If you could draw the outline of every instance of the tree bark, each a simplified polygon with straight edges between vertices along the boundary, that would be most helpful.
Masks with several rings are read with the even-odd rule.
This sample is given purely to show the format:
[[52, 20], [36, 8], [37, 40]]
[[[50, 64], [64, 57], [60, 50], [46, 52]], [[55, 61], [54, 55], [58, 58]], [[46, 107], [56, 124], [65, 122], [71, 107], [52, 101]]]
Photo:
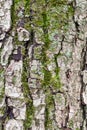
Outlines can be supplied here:
[[87, 0], [63, 0], [59, 1], [55, 0], [1, 0], [0, 3], [0, 130], [64, 130], [87, 130], [87, 23], [87, 9], [86, 11], [87, 4]]

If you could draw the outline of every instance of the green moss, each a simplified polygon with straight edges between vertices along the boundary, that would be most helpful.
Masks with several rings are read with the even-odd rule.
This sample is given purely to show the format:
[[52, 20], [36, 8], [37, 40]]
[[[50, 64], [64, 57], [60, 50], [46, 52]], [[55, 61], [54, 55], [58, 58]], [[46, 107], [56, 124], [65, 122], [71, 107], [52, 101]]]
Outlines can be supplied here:
[[12, 21], [11, 25], [12, 23], [12, 28], [15, 28], [16, 27], [16, 23], [18, 19], [16, 7], [18, 4], [18, 2], [21, 0], [13, 0], [13, 3], [11, 7], [11, 23]]
[[22, 81], [23, 91], [25, 99], [27, 109], [26, 112], [26, 120], [24, 122], [24, 129], [26, 130], [31, 127], [32, 122], [34, 113], [34, 109], [32, 99], [30, 97], [30, 93], [28, 81], [28, 72], [26, 71], [27, 67], [26, 61], [27, 62], [25, 59], [24, 64], [24, 69], [22, 75]]
[[48, 59], [47, 54], [46, 52], [49, 48], [49, 44], [50, 46], [51, 42], [49, 38], [48, 28], [49, 22], [47, 14], [47, 12], [46, 7], [43, 11], [42, 15], [43, 19], [43, 24], [44, 40], [44, 44], [42, 50], [42, 59], [41, 59], [43, 67], [44, 79], [42, 83], [43, 89], [45, 90], [46, 100], [46, 104], [45, 117], [46, 121], [45, 119], [45, 129], [47, 130], [49, 127], [50, 129], [51, 130], [53, 126], [52, 127], [53, 117], [52, 112], [54, 109], [54, 101], [52, 93], [51, 94], [49, 86], [52, 86], [54, 90], [55, 87], [56, 90], [60, 88], [61, 85], [59, 75], [60, 70], [57, 63], [57, 57], [59, 57], [55, 55], [54, 57], [54, 61], [56, 65], [55, 74], [55, 75], [53, 78], [51, 71], [48, 70], [47, 66], [49, 62], [49, 57]]
[[13, 3], [11, 7], [11, 25], [13, 28], [15, 19], [14, 12], [15, 12], [14, 7], [15, 4], [13, 0]]
[[50, 81], [51, 87], [52, 85], [54, 90], [58, 90], [61, 89], [62, 83], [61, 85], [60, 78], [59, 76], [55, 76], [51, 78], [51, 83]]
[[[34, 9], [36, 11], [37, 11], [34, 17], [35, 17], [33, 21], [32, 19], [32, 22], [28, 21], [30, 20], [28, 19], [24, 26], [26, 29], [31, 30], [31, 22], [37, 26], [42, 27], [44, 35], [44, 40], [43, 40], [45, 44], [43, 46], [42, 51], [41, 60], [43, 67], [44, 79], [42, 82], [43, 89], [45, 90], [46, 94], [46, 121], [45, 123], [46, 129], [50, 128], [51, 130], [52, 124], [52, 120], [50, 114], [50, 109], [51, 111], [54, 107], [53, 106], [53, 97], [51, 93], [50, 92], [49, 86], [51, 85], [53, 88], [58, 89], [61, 87], [60, 76], [59, 78], [60, 69], [57, 62], [57, 59], [59, 55], [54, 55], [54, 61], [56, 65], [55, 71], [55, 75], [53, 78], [51, 71], [50, 72], [47, 68], [47, 65], [49, 61], [49, 59], [46, 54], [46, 52], [49, 48], [49, 46], [51, 43], [50, 39], [49, 38], [49, 32], [48, 34], [49, 24], [50, 26], [52, 21], [51, 32], [54, 29], [60, 30], [63, 29], [66, 31], [67, 31], [68, 25], [68, 20], [73, 14], [73, 10], [72, 6], [68, 6], [67, 5], [67, 0], [56, 1], [54, 0], [49, 0], [49, 2], [44, 0], [41, 1], [37, 0], [38, 6], [36, 7], [35, 5], [36, 10]], [[27, 57], [23, 59], [23, 65], [22, 82], [23, 90], [25, 99], [27, 103], [26, 120], [24, 123], [25, 129], [26, 130], [31, 127], [34, 111], [32, 100], [30, 97], [30, 93], [28, 81], [28, 71], [29, 65], [28, 67], [29, 62], [29, 58], [28, 60]], [[18, 20], [17, 14], [17, 10], [20, 4], [20, 0], [15, 0], [12, 7], [12, 13], [13, 11], [12, 18], [12, 23], [14, 27], [16, 27], [16, 23]], [[25, 15], [30, 15], [30, 0], [23, 0], [22, 2], [24, 3], [25, 11]], [[21, 43], [23, 46], [22, 42], [20, 42], [19, 43], [17, 33], [15, 36], [15, 41], [16, 45], [20, 45]], [[22, 51], [23, 56], [25, 56], [25, 50]], [[67, 7], [67, 11], [63, 11], [66, 6], [67, 6]]]
[[46, 114], [45, 119], [46, 119], [45, 122], [45, 129], [48, 130], [49, 127], [51, 130], [52, 125], [52, 121], [49, 116], [49, 108], [46, 108], [45, 111], [45, 116]]
[[17, 31], [14, 37], [15, 46], [16, 45], [23, 45], [23, 42], [21, 42], [18, 40], [18, 36]]
[[80, 130], [80, 128], [76, 128], [76, 130]]
[[15, 86], [16, 80], [17, 82], [17, 77], [15, 76], [13, 76], [12, 81], [12, 82]]
[[54, 55], [54, 59], [56, 66], [55, 71], [56, 75], [55, 78], [57, 81], [58, 87], [60, 88], [61, 87], [60, 76], [59, 78], [60, 69], [58, 65], [57, 58], [62, 54], [56, 54]]
[[70, 120], [69, 123], [69, 127], [72, 128], [73, 128], [73, 124], [74, 126], [73, 121], [74, 120]]
[[54, 31], [56, 29], [59, 31], [61, 31], [61, 28], [64, 32], [68, 30], [68, 25], [70, 20], [73, 16], [74, 12], [73, 5], [72, 4], [70, 5], [67, 4], [67, 0], [58, 1], [50, 0], [49, 1], [47, 5], [48, 8], [47, 13], [48, 18], [50, 21], [50, 23], [51, 27], [50, 25], [51, 31]]
[[53, 89], [57, 90], [61, 88], [61, 84], [60, 80], [59, 73], [56, 74], [58, 75], [52, 76], [52, 73], [48, 70], [44, 69], [43, 74], [44, 72], [44, 80], [42, 82], [43, 89], [46, 90], [48, 88], [50, 87], [48, 86], [52, 86], [53, 88]]
[[26, 120], [24, 122], [24, 129], [26, 130], [31, 127], [32, 122], [34, 114], [34, 109], [32, 99], [30, 97], [30, 92], [28, 82], [26, 80], [27, 77], [25, 76], [27, 76], [26, 72], [23, 72], [22, 82], [24, 97], [25, 97], [26, 107], [27, 108], [26, 111]]
[[6, 108], [4, 107], [2, 108], [0, 108], [0, 115], [4, 115], [4, 114], [6, 110]]
[[24, 122], [24, 129], [26, 130], [31, 127], [32, 122], [34, 114], [34, 111], [33, 102], [30, 95], [31, 95], [29, 88], [28, 78], [29, 74], [29, 69], [28, 71], [29, 65], [29, 59], [27, 55], [26, 56], [26, 52], [24, 48], [23, 49], [23, 53], [22, 51], [23, 55], [23, 66], [22, 77], [21, 81], [22, 80], [23, 93], [24, 93], [25, 100], [27, 109], [26, 112], [26, 120]]
[[24, 27], [26, 30], [30, 30], [31, 28], [31, 26], [28, 20], [26, 23], [25, 21]]
[[47, 86], [51, 85], [55, 86], [59, 88], [61, 84], [60, 82], [59, 75], [59, 68], [57, 62], [57, 56], [59, 55], [56, 55], [54, 56], [55, 60], [56, 67], [55, 71], [56, 75], [55, 78], [53, 78], [51, 73], [47, 68], [47, 64], [49, 61], [48, 57], [46, 55], [46, 51], [48, 50], [49, 46], [51, 43], [49, 39], [48, 29], [48, 25], [49, 21], [47, 17], [47, 13], [46, 8], [45, 8], [42, 14], [43, 20], [43, 25], [44, 39], [44, 43], [45, 43], [42, 49], [42, 61], [44, 72], [43, 70], [44, 74], [44, 79], [43, 86]]
[[68, 15], [73, 17], [74, 13], [74, 10], [73, 5], [69, 5], [68, 8]]
[[34, 114], [34, 110], [33, 103], [31, 102], [29, 102], [26, 107], [27, 107], [26, 116], [26, 120], [24, 122], [24, 129], [27, 130], [29, 128], [31, 128], [33, 118]]
[[29, 96], [30, 91], [29, 91], [28, 78], [28, 69], [27, 71], [28, 65], [27, 67], [28, 63], [26, 62], [28, 62], [26, 58], [23, 63], [23, 67], [22, 78], [22, 83], [24, 96], [27, 101], [30, 101]]
[[51, 77], [51, 72], [45, 69], [44, 70], [44, 77], [43, 86], [45, 87], [50, 85]]
[[[0, 81], [4, 82], [4, 75], [5, 71], [4, 68], [0, 68]], [[2, 87], [2, 86], [1, 85], [1, 87]]]
[[1, 69], [0, 70], [0, 101], [1, 103], [4, 97], [5, 92], [4, 81], [4, 72], [5, 72], [3, 68]]
[[45, 100], [46, 104], [45, 115], [45, 129], [48, 130], [49, 127], [50, 129], [51, 130], [52, 130], [53, 126], [52, 124], [53, 120], [53, 115], [52, 111], [54, 110], [54, 101], [52, 93], [51, 95], [49, 88], [46, 92], [46, 102]]
[[25, 15], [29, 15], [30, 11], [30, 0], [24, 0], [25, 13]]
[[2, 103], [5, 93], [5, 89], [1, 90], [0, 91], [1, 91], [0, 94], [0, 103]]
[[41, 46], [39, 47], [35, 47], [34, 50], [34, 55], [35, 59], [41, 59], [41, 53], [42, 49]]
[[20, 3], [19, 5], [20, 0], [13, 0], [13, 3], [11, 7], [11, 26], [14, 32], [15, 32], [14, 41], [15, 45], [21, 45], [23, 43], [19, 41], [18, 39], [17, 30], [16, 32], [17, 27], [17, 23], [19, 19], [18, 16], [18, 10], [20, 6], [19, 7]]
[[4, 76], [4, 68], [0, 68], [0, 76], [1, 78], [3, 74]]
[[43, 21], [43, 26], [44, 38], [44, 44], [45, 42], [44, 49], [46, 49], [46, 51], [49, 47], [50, 42], [49, 38], [48, 29], [48, 22], [49, 24], [47, 17], [46, 10], [42, 13]]

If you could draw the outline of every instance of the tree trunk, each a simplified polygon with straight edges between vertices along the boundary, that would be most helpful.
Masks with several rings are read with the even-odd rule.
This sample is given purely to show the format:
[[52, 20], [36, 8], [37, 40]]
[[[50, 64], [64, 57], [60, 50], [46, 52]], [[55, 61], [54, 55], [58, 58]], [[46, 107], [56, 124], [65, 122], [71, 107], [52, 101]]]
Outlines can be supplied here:
[[87, 19], [87, 0], [59, 0], [61, 1], [54, 0], [0, 0], [0, 130], [64, 130], [87, 130], [87, 23], [86, 25]]

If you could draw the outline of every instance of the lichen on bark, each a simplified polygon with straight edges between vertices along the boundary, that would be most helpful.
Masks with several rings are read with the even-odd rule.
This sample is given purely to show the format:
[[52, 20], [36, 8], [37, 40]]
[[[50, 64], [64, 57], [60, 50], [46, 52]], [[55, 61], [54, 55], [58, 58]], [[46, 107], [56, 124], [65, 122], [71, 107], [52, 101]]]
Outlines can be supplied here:
[[0, 87], [1, 85], [0, 94], [0, 110], [1, 130], [11, 130], [16, 128], [18, 130], [27, 130], [29, 129], [36, 130], [87, 130], [87, 118], [86, 120], [87, 112], [87, 91], [86, 93], [87, 87], [87, 71], [87, 60], [86, 62], [87, 41], [86, 34], [87, 36], [86, 25], [87, 18], [86, 13], [87, 0], [63, 0], [59, 1], [53, 0], [10, 0], [6, 1], [2, 0], [0, 2], [0, 78]]

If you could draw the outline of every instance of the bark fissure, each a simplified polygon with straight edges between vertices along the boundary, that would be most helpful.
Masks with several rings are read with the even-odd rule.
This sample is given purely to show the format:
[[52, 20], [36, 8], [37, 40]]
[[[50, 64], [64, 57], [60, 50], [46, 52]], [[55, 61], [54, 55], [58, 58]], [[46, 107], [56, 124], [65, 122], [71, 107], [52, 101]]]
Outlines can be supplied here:
[[63, 0], [59, 1], [51, 0], [15, 0], [1, 0], [0, 3], [0, 126], [1, 130], [10, 130], [14, 129], [21, 130], [80, 130], [86, 130], [87, 126], [87, 37], [87, 33], [86, 26], [87, 18], [86, 14], [87, 0]]
[[84, 101], [84, 99], [83, 94], [85, 90], [86, 92], [86, 85], [87, 85], [84, 81], [84, 76], [85, 76], [83, 72], [86, 72], [87, 70], [87, 37], [86, 40], [85, 46], [82, 50], [82, 52], [81, 57], [82, 55], [81, 69], [82, 72], [80, 76], [81, 76], [81, 86], [82, 84], [80, 96], [81, 100], [80, 98], [81, 102], [81, 106], [83, 113], [83, 121], [82, 125], [80, 129], [83, 130], [84, 130], [84, 121], [87, 128], [87, 118], [86, 120], [87, 113], [87, 109], [86, 111], [87, 106]]

